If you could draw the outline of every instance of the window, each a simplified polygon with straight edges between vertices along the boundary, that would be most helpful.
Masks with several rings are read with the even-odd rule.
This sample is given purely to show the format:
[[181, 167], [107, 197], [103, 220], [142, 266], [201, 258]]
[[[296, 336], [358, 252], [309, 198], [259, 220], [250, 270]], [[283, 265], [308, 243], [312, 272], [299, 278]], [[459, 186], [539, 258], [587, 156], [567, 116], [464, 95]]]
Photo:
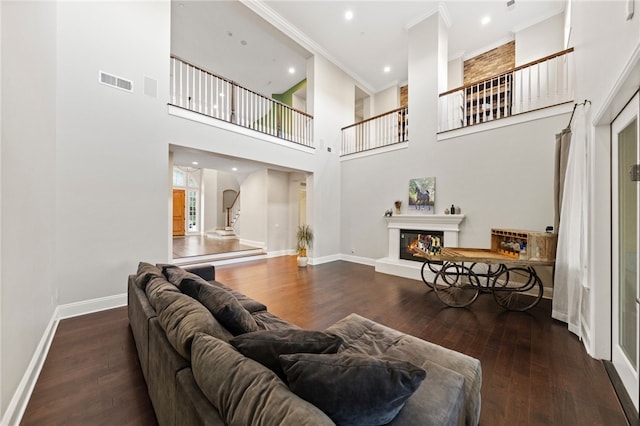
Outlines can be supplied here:
[[198, 230], [197, 222], [198, 214], [198, 195], [199, 191], [189, 190], [188, 193], [188, 200], [187, 205], [188, 213], [187, 218], [188, 224], [188, 228], [187, 228], [189, 232], [197, 232]]
[[176, 187], [184, 187], [185, 185], [185, 172], [184, 172], [178, 168], [174, 167], [173, 174], [173, 186]]

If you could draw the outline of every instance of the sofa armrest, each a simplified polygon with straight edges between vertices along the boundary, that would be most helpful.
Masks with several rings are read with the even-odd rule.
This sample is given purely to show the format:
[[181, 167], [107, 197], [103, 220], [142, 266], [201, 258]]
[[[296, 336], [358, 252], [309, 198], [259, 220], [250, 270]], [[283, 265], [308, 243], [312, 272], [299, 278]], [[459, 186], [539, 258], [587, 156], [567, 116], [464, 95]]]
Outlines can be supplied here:
[[128, 279], [128, 315], [130, 326], [134, 339], [143, 374], [146, 380], [148, 380], [149, 336], [149, 320], [156, 317], [156, 312], [150, 304], [144, 291], [135, 284], [135, 276], [131, 275]]
[[197, 265], [199, 266], [185, 267], [185, 270], [201, 277], [206, 281], [211, 281], [215, 280], [215, 267], [212, 265]]

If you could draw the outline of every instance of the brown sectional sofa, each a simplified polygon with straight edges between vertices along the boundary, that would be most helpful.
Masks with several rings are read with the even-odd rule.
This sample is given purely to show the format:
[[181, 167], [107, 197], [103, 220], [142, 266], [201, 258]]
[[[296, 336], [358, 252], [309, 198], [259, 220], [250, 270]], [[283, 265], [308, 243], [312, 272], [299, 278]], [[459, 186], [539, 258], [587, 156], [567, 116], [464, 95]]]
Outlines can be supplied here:
[[[270, 313], [264, 305], [215, 281], [215, 269], [211, 266], [182, 269], [174, 266], [140, 263], [137, 273], [128, 277], [128, 311], [130, 324], [150, 398], [160, 425], [333, 425], [336, 418], [343, 424], [361, 424], [360, 415], [370, 423], [390, 420], [390, 425], [478, 425], [480, 410], [481, 365], [478, 360], [400, 332], [352, 313], [321, 333], [305, 331]], [[385, 364], [382, 370], [365, 370], [364, 383], [376, 383], [359, 389], [349, 406], [371, 400], [376, 406], [371, 409], [380, 411], [385, 401], [377, 402], [386, 389], [369, 371], [385, 371], [384, 381], [393, 372], [394, 386], [402, 388], [403, 396], [394, 402], [393, 412], [373, 413], [379, 417], [368, 417], [369, 411], [347, 413], [352, 417], [340, 417], [324, 404], [341, 404], [340, 383], [326, 383], [328, 391], [320, 392], [324, 383], [317, 384], [328, 376], [338, 381], [342, 372], [306, 377], [305, 372], [335, 367], [338, 363], [326, 363], [326, 359], [355, 360]], [[236, 348], [243, 339], [254, 345], [251, 337], [266, 334], [319, 333], [340, 341], [326, 354], [292, 354], [278, 357], [287, 373], [284, 379], [262, 364], [244, 355]], [[322, 398], [318, 403], [327, 413], [298, 395]], [[355, 370], [348, 365], [349, 374]]]

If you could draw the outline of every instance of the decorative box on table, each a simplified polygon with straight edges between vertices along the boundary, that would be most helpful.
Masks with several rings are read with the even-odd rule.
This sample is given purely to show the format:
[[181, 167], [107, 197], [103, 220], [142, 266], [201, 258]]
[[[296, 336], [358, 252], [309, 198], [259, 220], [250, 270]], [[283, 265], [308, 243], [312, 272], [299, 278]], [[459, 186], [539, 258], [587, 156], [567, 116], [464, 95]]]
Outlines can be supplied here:
[[557, 234], [553, 233], [510, 229], [505, 229], [495, 228], [491, 230], [491, 251], [513, 258], [519, 258], [521, 247], [526, 247], [526, 258], [531, 260], [554, 261], [556, 256]]

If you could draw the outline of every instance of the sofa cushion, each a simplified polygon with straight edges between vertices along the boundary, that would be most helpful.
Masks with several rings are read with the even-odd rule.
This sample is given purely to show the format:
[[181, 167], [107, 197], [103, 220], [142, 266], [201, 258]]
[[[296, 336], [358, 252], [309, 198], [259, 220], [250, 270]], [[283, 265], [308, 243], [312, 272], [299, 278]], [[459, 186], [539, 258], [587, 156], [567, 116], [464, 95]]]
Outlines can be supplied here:
[[208, 400], [216, 407], [227, 424], [244, 426], [249, 425], [333, 425], [332, 421], [319, 409], [291, 392], [283, 382], [270, 370], [253, 360], [244, 356], [227, 343], [203, 334], [198, 334], [193, 342], [192, 351], [192, 368], [195, 381]]
[[251, 313], [262, 311], [266, 311], [267, 309], [266, 305], [251, 298], [215, 280], [209, 280], [208, 284], [224, 289], [231, 293], [245, 309]]
[[204, 285], [196, 280], [189, 278], [184, 278], [180, 285], [182, 291], [202, 303], [216, 318], [216, 319], [234, 335], [236, 335], [259, 330], [258, 326], [255, 320], [247, 310], [241, 306], [235, 297], [225, 290], [208, 284]]
[[181, 291], [174, 285], [166, 280], [166, 278], [162, 276], [158, 277], [154, 277], [150, 279], [145, 288], [145, 292], [150, 304], [157, 313], [158, 311], [158, 297], [162, 292], [167, 291], [178, 293]]
[[181, 282], [184, 278], [203, 279], [197, 275], [182, 268], [176, 265], [162, 264], [158, 265], [161, 269], [166, 278], [175, 285], [179, 286]]
[[268, 309], [264, 304], [254, 300], [245, 295], [234, 290], [215, 280], [207, 281], [199, 275], [190, 272], [174, 265], [164, 265], [162, 271], [169, 281], [181, 289], [183, 282], [193, 284], [193, 282], [203, 285], [211, 285], [225, 290], [232, 294], [245, 309], [251, 313]]
[[418, 366], [425, 370], [427, 377], [417, 390], [406, 402], [402, 409], [388, 426], [456, 426], [470, 423], [464, 423], [464, 378], [461, 374], [424, 359]]
[[[460, 413], [460, 424], [478, 424], [481, 407], [480, 393], [482, 380], [482, 370], [479, 360], [435, 344], [401, 332], [355, 314], [350, 314], [324, 331], [340, 336], [344, 342], [338, 353], [357, 353], [375, 355], [384, 355], [402, 359], [424, 368], [429, 376], [426, 381], [425, 386], [431, 381], [431, 368], [426, 360], [438, 365], [449, 371], [452, 383], [451, 392], [455, 393], [455, 387], [459, 377], [462, 377], [463, 408]], [[417, 398], [423, 391], [422, 386], [411, 399]], [[449, 394], [446, 398], [457, 399], [457, 395]], [[419, 411], [423, 416], [428, 410], [423, 409]], [[435, 400], [427, 397], [421, 401]], [[428, 421], [416, 424], [429, 424]]]
[[286, 377], [280, 363], [279, 356], [285, 354], [305, 353], [328, 354], [336, 353], [342, 342], [341, 338], [318, 331], [295, 329], [270, 330], [264, 330], [243, 334], [232, 338], [229, 342], [244, 355], [262, 364], [277, 374], [286, 383]]
[[145, 290], [146, 286], [151, 279], [157, 277], [162, 277], [163, 275], [161, 269], [152, 264], [144, 262], [140, 262], [138, 266], [137, 273], [134, 282], [139, 289]]
[[426, 376], [426, 371], [407, 362], [391, 358], [360, 355], [293, 354], [280, 356], [282, 366], [287, 376], [291, 390], [323, 411], [336, 423], [342, 425], [384, 425], [393, 420], [408, 399], [418, 388]]
[[280, 330], [299, 329], [301, 328], [267, 311], [252, 312], [252, 316], [256, 322], [260, 330]]
[[163, 291], [158, 295], [158, 318], [162, 328], [166, 331], [167, 338], [176, 351], [186, 360], [190, 360], [191, 356], [191, 347], [193, 339], [196, 333], [200, 332], [226, 339], [230, 338], [229, 333], [219, 324], [208, 310], [202, 305], [190, 297], [179, 292]]
[[[253, 313], [267, 310], [267, 306], [262, 303], [255, 300], [237, 291], [227, 288], [225, 288], [229, 291], [248, 312]], [[213, 285], [220, 284], [216, 281], [212, 281], [209, 283]]]

